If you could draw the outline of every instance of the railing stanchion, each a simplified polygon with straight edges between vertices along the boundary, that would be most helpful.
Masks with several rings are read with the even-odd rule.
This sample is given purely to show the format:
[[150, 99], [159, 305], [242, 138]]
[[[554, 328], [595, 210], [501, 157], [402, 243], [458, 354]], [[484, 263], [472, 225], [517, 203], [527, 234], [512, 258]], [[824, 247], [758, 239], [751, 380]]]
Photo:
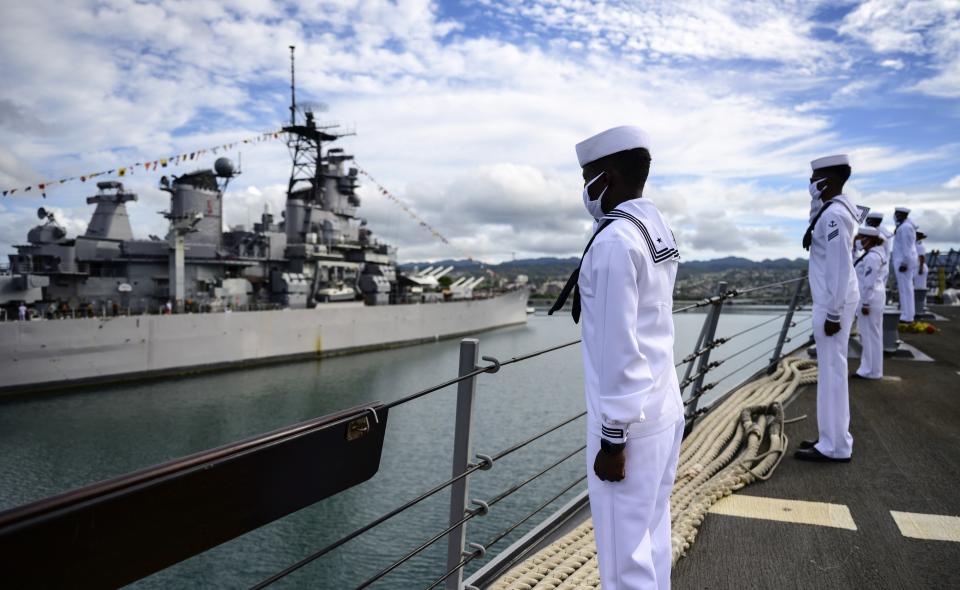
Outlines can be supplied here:
[[[719, 318], [724, 301], [724, 295], [727, 289], [727, 282], [721, 281], [717, 287], [717, 301], [711, 305], [710, 310], [705, 321], [703, 335], [703, 348], [707, 348], [708, 344], [714, 341]], [[691, 402], [686, 408], [687, 428], [692, 428], [692, 419], [696, 414], [700, 393], [710, 356], [712, 350], [708, 349], [699, 357], [696, 370], [698, 374], [691, 390]]]
[[[691, 354], [695, 354], [703, 348], [709, 318], [709, 314], [704, 321], [697, 340], [694, 346]], [[681, 396], [682, 396], [688, 382], [694, 366], [692, 359], [691, 361], [686, 363], [686, 365], [683, 379], [681, 381]]]
[[[458, 384], [452, 472], [452, 476], [456, 477], [468, 468], [471, 446], [471, 429], [473, 405], [476, 391], [476, 375]], [[463, 477], [451, 486], [449, 521], [451, 526], [463, 519], [467, 505], [468, 479]], [[447, 570], [452, 570], [462, 561], [465, 544], [466, 525], [462, 524], [451, 532], [448, 537]], [[460, 342], [459, 375], [465, 375], [476, 370], [479, 359], [479, 340], [468, 338]], [[445, 589], [450, 590], [459, 590], [462, 583], [462, 568], [445, 580]]]
[[[773, 355], [767, 368], [767, 374], [771, 374], [774, 372], [781, 355], [783, 347], [786, 341], [787, 335], [791, 326], [794, 313], [799, 303], [806, 280], [799, 280], [797, 284], [792, 300], [786, 314], [777, 343], [774, 349]], [[806, 278], [806, 271], [802, 274]]]

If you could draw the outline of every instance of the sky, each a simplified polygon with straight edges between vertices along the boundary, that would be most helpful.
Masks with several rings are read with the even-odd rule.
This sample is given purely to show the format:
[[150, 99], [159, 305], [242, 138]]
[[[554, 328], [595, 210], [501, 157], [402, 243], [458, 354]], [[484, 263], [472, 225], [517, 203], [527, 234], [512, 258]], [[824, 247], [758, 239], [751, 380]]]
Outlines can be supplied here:
[[[337, 142], [384, 186], [450, 240], [451, 246], [438, 241], [365, 179], [360, 212], [380, 239], [398, 246], [401, 262], [468, 256], [491, 262], [530, 257], [579, 255], [591, 223], [581, 201], [582, 180], [573, 147], [578, 141], [614, 125], [637, 124], [651, 135], [652, 168], [644, 196], [656, 203], [673, 227], [683, 259], [799, 257], [809, 209], [809, 161], [819, 156], [849, 153], [854, 173], [845, 191], [858, 203], [884, 212], [890, 226], [894, 206], [908, 206], [931, 248], [960, 246], [960, 0], [771, 1], [723, 0], [596, 2], [577, 0], [430, 2], [426, 0], [176, 0], [156, 2], [127, 0], [0, 0], [0, 189], [6, 190], [205, 148], [280, 128], [289, 117], [289, 45], [296, 45], [298, 101], [327, 104], [321, 117], [357, 132]], [[273, 140], [230, 150], [243, 169], [225, 194], [225, 223], [231, 227], [257, 220], [265, 205], [281, 211], [291, 158], [283, 141]], [[37, 221], [36, 207], [47, 207], [73, 236], [84, 231], [93, 208], [85, 203], [96, 187], [77, 181], [54, 186], [43, 199], [36, 190], [0, 198], [0, 255], [9, 254]], [[128, 206], [136, 236], [165, 235], [167, 195], [158, 189], [159, 172], [140, 170], [121, 179], [140, 199]], [[217, 155], [209, 153], [172, 173], [211, 166]]]

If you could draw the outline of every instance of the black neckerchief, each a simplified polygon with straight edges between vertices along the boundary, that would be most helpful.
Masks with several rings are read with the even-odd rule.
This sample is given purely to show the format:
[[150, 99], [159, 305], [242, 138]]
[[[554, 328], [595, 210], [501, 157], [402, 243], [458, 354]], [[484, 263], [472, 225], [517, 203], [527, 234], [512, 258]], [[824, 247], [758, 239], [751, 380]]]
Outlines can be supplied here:
[[583, 260], [594, 240], [599, 234], [602, 231], [614, 221], [613, 219], [604, 219], [591, 237], [586, 246], [577, 267], [572, 273], [552, 307], [548, 312], [548, 315], [552, 315], [556, 311], [561, 309], [572, 291], [574, 295], [572, 307], [572, 316], [575, 323], [579, 322], [581, 307], [578, 283], [579, 275]]
[[802, 244], [805, 250], [809, 251], [812, 243], [812, 234], [816, 224], [828, 207], [835, 203], [834, 199], [825, 202], [824, 204], [811, 221], [803, 237]]
[[871, 250], [867, 250], [854, 262], [853, 266], [855, 267], [869, 254]]

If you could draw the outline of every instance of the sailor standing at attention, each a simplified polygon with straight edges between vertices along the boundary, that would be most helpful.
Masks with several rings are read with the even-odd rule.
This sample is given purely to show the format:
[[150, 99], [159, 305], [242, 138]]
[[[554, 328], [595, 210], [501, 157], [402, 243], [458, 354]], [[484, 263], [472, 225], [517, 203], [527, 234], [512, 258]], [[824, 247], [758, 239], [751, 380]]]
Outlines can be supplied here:
[[[876, 228], [883, 239], [882, 248], [883, 246], [883, 256], [886, 263], [883, 269], [881, 287], [885, 294], [888, 283], [891, 256], [892, 252], [894, 234], [886, 227], [882, 225], [883, 217], [883, 213], [871, 211], [868, 214], [864, 223], [867, 226]], [[884, 304], [886, 304], [886, 294], [884, 296]]]
[[868, 379], [881, 379], [883, 375], [883, 353], [882, 330], [883, 309], [885, 304], [884, 277], [883, 269], [889, 264], [884, 254], [883, 238], [876, 227], [864, 226], [859, 229], [857, 238], [864, 251], [854, 263], [857, 278], [859, 286], [860, 302], [857, 318], [862, 349], [860, 366], [853, 377]]
[[918, 258], [916, 248], [916, 227], [908, 217], [911, 209], [898, 206], [895, 210], [895, 219], [897, 223], [894, 240], [892, 256], [893, 265], [896, 271], [896, 275], [900, 306], [900, 322], [911, 323], [915, 320], [914, 279], [918, 265]]
[[916, 246], [918, 265], [914, 281], [914, 290], [927, 290], [927, 280], [928, 274], [925, 259], [926, 250], [923, 241], [927, 236], [919, 229], [916, 233]]
[[672, 231], [654, 204], [642, 196], [650, 165], [648, 135], [636, 126], [611, 128], [576, 145], [584, 182], [583, 199], [587, 210], [598, 223], [580, 263], [549, 313], [559, 310], [572, 290], [574, 295], [573, 316], [577, 322], [582, 308], [582, 344], [587, 414], [587, 456], [588, 486], [602, 589], [606, 590], [669, 589], [672, 560], [670, 502], [684, 425], [682, 400], [674, 367], [672, 297], [679, 255]]
[[855, 206], [841, 191], [851, 172], [847, 155], [836, 155], [817, 159], [811, 162], [810, 194], [814, 201], [820, 200], [822, 204], [812, 218], [803, 240], [803, 246], [810, 251], [809, 266], [809, 280], [813, 301], [812, 317], [818, 364], [817, 395], [817, 418], [819, 437], [818, 441], [803, 441], [794, 456], [799, 459], [814, 461], [850, 461], [853, 439], [849, 432], [849, 412], [847, 358], [847, 347], [852, 324], [859, 300], [859, 291], [850, 253], [862, 210]]

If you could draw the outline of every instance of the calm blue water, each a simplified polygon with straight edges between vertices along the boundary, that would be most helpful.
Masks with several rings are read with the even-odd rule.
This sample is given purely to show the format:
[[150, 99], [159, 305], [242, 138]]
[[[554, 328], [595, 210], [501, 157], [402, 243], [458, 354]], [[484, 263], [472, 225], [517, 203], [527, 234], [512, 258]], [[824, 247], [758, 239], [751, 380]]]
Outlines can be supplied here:
[[[365, 402], [391, 400], [455, 376], [459, 359], [456, 340], [399, 349], [208, 375], [94, 389], [0, 402], [0, 510]], [[370, 481], [139, 582], [140, 587], [247, 587], [450, 477], [455, 388], [445, 389], [391, 411], [380, 472]], [[580, 347], [574, 346], [503, 368], [498, 374], [479, 377], [473, 452], [492, 454], [583, 410]], [[446, 527], [448, 494], [443, 492], [288, 577], [275, 587], [347, 588], [354, 586]], [[470, 478], [470, 497], [489, 498], [583, 444], [584, 423], [581, 419]], [[487, 516], [471, 520], [467, 540], [484, 543], [585, 472], [583, 453], [498, 504]], [[525, 325], [480, 334], [480, 353], [504, 359], [578, 338], [580, 330], [565, 316], [536, 315]], [[445, 544], [443, 540], [381, 581], [375, 587], [423, 588], [444, 572]], [[704, 319], [702, 314], [677, 315], [677, 360], [691, 351]], [[713, 354], [720, 359], [779, 331], [779, 319], [731, 341]], [[721, 318], [718, 336], [729, 335], [771, 319], [772, 315], [726, 313]], [[732, 359], [707, 380], [720, 378], [773, 348], [773, 338]], [[765, 364], [759, 359], [722, 382], [710, 395], [714, 398]], [[494, 547], [501, 550], [551, 512], [547, 510]], [[557, 507], [582, 489], [583, 483], [557, 501]], [[793, 334], [806, 329], [810, 322], [800, 320]]]

